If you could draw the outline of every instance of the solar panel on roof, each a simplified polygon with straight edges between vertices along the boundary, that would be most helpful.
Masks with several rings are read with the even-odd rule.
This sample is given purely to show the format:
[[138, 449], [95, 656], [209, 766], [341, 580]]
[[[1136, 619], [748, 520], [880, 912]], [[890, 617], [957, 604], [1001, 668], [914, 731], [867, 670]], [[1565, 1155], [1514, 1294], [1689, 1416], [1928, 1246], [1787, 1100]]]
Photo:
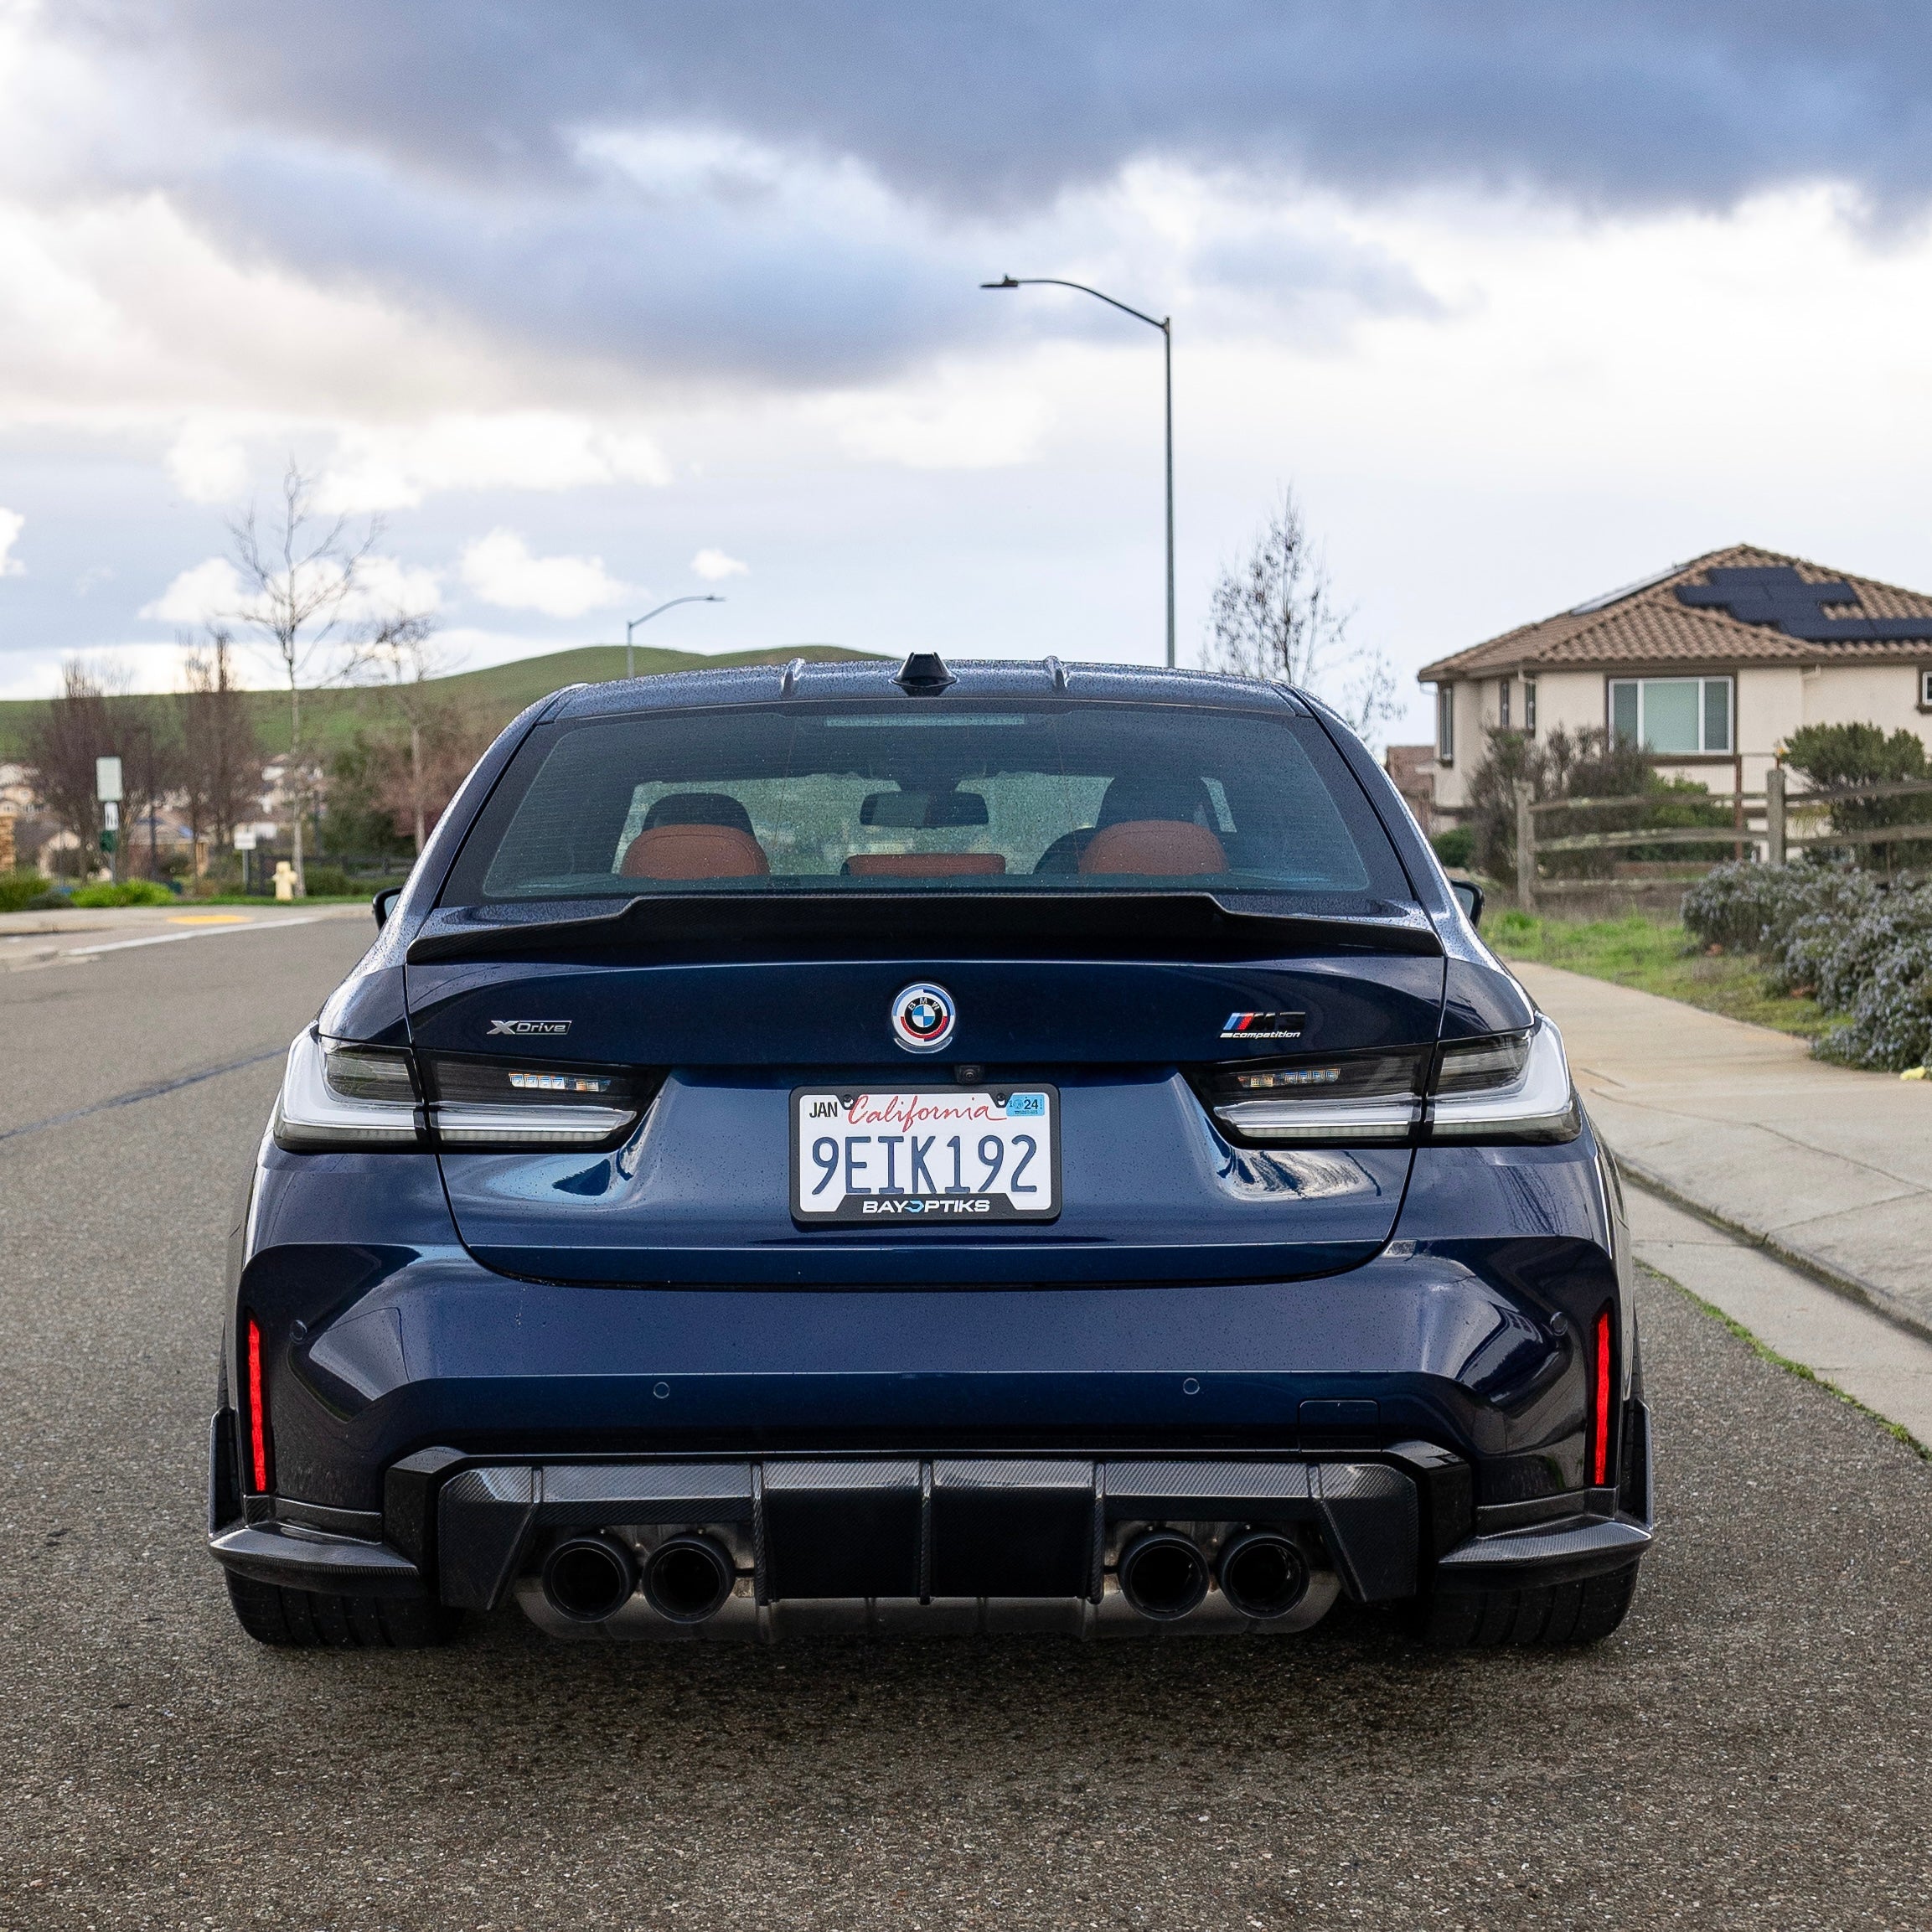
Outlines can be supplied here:
[[1826, 617], [1826, 607], [1860, 606], [1854, 587], [1846, 580], [1808, 582], [1790, 566], [1718, 567], [1707, 571], [1707, 584], [1677, 586], [1676, 598], [1688, 607], [1723, 608], [1739, 622], [1774, 625], [1788, 636], [1813, 643], [1932, 640], [1932, 615], [1887, 618]]

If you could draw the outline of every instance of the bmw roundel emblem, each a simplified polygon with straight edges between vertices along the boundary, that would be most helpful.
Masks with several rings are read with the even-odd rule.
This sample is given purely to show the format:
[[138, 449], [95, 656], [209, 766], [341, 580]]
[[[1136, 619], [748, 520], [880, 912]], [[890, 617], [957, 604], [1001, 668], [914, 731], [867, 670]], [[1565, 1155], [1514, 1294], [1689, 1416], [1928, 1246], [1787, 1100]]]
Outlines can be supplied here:
[[941, 1050], [950, 1041], [955, 1028], [956, 1011], [952, 997], [944, 989], [933, 984], [918, 983], [903, 989], [893, 1001], [891, 1011], [891, 1027], [900, 1045], [912, 1052], [929, 1052]]

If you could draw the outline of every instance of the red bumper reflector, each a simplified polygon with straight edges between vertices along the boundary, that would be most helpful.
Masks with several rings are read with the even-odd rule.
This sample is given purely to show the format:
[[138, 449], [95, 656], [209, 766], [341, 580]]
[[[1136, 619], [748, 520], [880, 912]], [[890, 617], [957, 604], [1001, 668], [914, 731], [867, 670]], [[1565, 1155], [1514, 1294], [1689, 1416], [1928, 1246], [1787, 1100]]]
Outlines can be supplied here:
[[1612, 1411], [1611, 1358], [1611, 1315], [1608, 1308], [1599, 1313], [1595, 1324], [1594, 1347], [1593, 1457], [1593, 1484], [1600, 1486], [1607, 1483], [1609, 1457], [1610, 1423]]
[[251, 1315], [246, 1322], [246, 1341], [250, 1438], [252, 1489], [258, 1495], [270, 1491], [269, 1441], [264, 1390], [261, 1334], [258, 1322]]

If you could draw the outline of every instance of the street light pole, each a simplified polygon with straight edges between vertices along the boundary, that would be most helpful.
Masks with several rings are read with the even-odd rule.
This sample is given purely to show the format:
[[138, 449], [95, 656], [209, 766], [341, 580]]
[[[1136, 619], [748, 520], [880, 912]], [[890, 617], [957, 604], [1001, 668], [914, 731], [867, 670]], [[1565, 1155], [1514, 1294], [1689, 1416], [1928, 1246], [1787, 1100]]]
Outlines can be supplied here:
[[635, 629], [665, 611], [681, 604], [699, 602], [717, 603], [727, 601], [720, 594], [695, 594], [672, 599], [661, 604], [637, 619], [627, 621], [626, 627], [627, 679], [634, 677], [634, 648], [633, 640]]
[[983, 289], [1004, 290], [1031, 286], [1056, 286], [1082, 292], [1160, 331], [1164, 342], [1165, 459], [1165, 643], [1167, 667], [1175, 666], [1175, 621], [1171, 318], [1156, 318], [1087, 285], [1057, 278], [1016, 278], [1009, 276], [980, 285]]

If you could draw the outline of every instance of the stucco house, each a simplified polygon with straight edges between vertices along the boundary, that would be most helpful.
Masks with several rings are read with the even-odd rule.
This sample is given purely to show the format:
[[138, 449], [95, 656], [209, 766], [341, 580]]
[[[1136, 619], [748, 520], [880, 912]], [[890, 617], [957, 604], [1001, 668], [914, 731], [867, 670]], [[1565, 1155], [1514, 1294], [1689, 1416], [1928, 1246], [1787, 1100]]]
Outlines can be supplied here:
[[1932, 597], [1828, 570], [1803, 560], [1742, 545], [1708, 554], [1425, 666], [1418, 677], [1437, 691], [1433, 804], [1442, 822], [1454, 823], [1493, 727], [1535, 732], [1592, 726], [1631, 737], [1659, 755], [1660, 770], [1722, 790], [1759, 790], [1780, 745], [1804, 724], [1859, 722], [1914, 729], [1932, 747]]

